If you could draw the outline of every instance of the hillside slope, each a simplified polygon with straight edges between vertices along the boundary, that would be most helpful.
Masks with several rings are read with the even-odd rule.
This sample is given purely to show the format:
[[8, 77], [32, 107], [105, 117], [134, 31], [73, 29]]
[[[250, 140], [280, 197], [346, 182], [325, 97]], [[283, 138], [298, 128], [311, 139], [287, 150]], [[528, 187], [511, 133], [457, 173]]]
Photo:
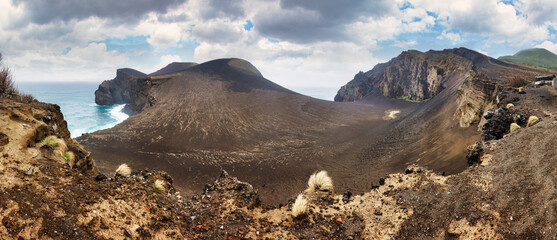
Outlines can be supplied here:
[[[384, 93], [395, 94], [399, 89], [429, 99], [425, 102], [411, 102], [386, 96], [379, 90], [373, 91], [359, 102], [343, 103], [323, 101], [295, 93], [268, 80], [250, 63], [239, 59], [221, 59], [203, 63], [179, 72], [165, 75], [137, 78], [134, 90], [129, 91], [133, 97], [127, 105], [138, 113], [111, 129], [104, 130], [82, 136], [77, 140], [91, 151], [103, 172], [124, 162], [140, 168], [148, 167], [165, 170], [175, 177], [176, 187], [183, 191], [198, 191], [219, 172], [223, 169], [258, 186], [263, 186], [260, 192], [264, 203], [277, 204], [289, 197], [304, 185], [305, 177], [318, 169], [326, 169], [338, 180], [336, 184], [340, 191], [364, 192], [387, 173], [402, 171], [408, 164], [417, 163], [451, 174], [458, 173], [466, 168], [466, 148], [480, 137], [477, 129], [484, 111], [495, 104], [498, 92], [504, 88], [505, 74], [537, 74], [533, 70], [501, 62], [467, 49], [439, 50], [424, 54], [404, 53], [399, 57], [406, 60], [390, 65], [383, 64], [388, 71], [382, 86]], [[428, 77], [435, 65], [445, 70], [433, 72], [438, 80], [430, 92], [416, 85], [415, 80], [427, 85], [420, 77], [397, 80], [398, 73]]]
[[511, 56], [502, 56], [497, 59], [499, 60], [524, 64], [543, 67], [553, 69], [557, 69], [557, 55], [543, 48], [535, 48], [529, 49], [522, 50]]
[[[539, 116], [541, 122], [506, 135], [503, 139], [482, 142], [483, 149], [478, 163], [462, 172], [451, 176], [441, 176], [423, 167], [409, 166], [405, 172], [385, 176], [383, 183], [360, 195], [323, 192], [304, 193], [308, 203], [307, 213], [297, 218], [292, 218], [293, 198], [276, 207], [266, 207], [259, 204], [258, 190], [263, 188], [239, 180], [224, 172], [213, 182], [195, 194], [185, 195], [175, 191], [171, 177], [163, 172], [145, 170], [133, 171], [129, 177], [96, 175], [95, 163], [81, 147], [71, 140], [62, 115], [55, 105], [37, 103], [25, 104], [10, 100], [0, 99], [0, 208], [0, 238], [5, 239], [137, 239], [306, 239], [314, 237], [322, 239], [553, 239], [557, 234], [557, 177], [557, 150], [553, 146], [557, 139], [557, 90], [545, 86], [537, 89], [526, 88], [526, 93], [504, 92], [510, 98], [521, 97], [516, 102], [516, 111]], [[36, 146], [46, 135], [56, 135], [67, 142], [70, 150], [79, 153], [77, 160], [88, 164], [74, 165], [65, 161], [50, 147]], [[508, 102], [500, 102], [494, 112], [513, 113], [500, 107]], [[302, 193], [305, 185], [296, 190]], [[156, 185], [161, 180], [164, 188]], [[335, 183], [341, 179], [333, 178]]]

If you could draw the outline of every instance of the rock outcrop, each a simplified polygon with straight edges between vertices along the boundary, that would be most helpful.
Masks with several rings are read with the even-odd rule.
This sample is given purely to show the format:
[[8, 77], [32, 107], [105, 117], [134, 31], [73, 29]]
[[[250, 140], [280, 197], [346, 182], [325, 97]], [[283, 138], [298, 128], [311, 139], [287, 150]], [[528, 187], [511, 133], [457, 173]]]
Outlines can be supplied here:
[[133, 69], [126, 68], [117, 70], [117, 75], [114, 79], [105, 81], [100, 84], [98, 90], [95, 91], [95, 100], [96, 104], [101, 105], [126, 104], [124, 110], [127, 114], [132, 115], [139, 113], [146, 107], [151, 106], [156, 102], [155, 98], [149, 94], [152, 87], [165, 80], [165, 78], [160, 78], [159, 76], [183, 71], [198, 64], [195, 63], [183, 62], [174, 62], [159, 70], [148, 75]]
[[135, 86], [137, 85], [137, 79], [140, 78], [147, 77], [147, 75], [138, 71], [127, 68], [122, 69], [118, 69], [116, 76], [113, 80], [107, 80], [102, 82], [99, 87], [95, 92], [95, 100], [96, 104], [100, 105], [104, 105], [123, 104], [128, 103], [132, 97], [133, 93], [131, 90]]
[[335, 101], [343, 102], [360, 100], [374, 91], [378, 91], [384, 96], [392, 98], [402, 98], [413, 101], [422, 101], [430, 99], [444, 89], [443, 85], [449, 74], [456, 72], [465, 72], [472, 71], [477, 72], [483, 68], [489, 68], [495, 65], [505, 67], [510, 65], [476, 52], [465, 48], [458, 48], [456, 49], [448, 49], [441, 51], [435, 51], [431, 50], [424, 53], [413, 50], [406, 51], [386, 63], [379, 64], [369, 71], [365, 73], [361, 72], [356, 75], [354, 79], [340, 89], [335, 97]]

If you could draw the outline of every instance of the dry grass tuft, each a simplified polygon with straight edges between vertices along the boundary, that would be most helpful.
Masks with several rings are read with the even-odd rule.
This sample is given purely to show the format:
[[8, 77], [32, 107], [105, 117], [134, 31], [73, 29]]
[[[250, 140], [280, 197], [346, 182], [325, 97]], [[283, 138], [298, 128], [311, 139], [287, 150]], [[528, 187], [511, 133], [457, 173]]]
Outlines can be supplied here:
[[296, 218], [306, 215], [304, 214], [307, 214], [309, 207], [309, 203], [307, 199], [305, 198], [303, 194], [299, 194], [294, 203], [292, 207], [292, 215], [295, 219]]
[[154, 182], [155, 189], [156, 189], [162, 192], [166, 191], [165, 182], [165, 181], [158, 179]]
[[510, 108], [514, 107], [514, 104], [510, 103], [509, 102], [506, 106], [506, 108]]
[[539, 122], [539, 118], [535, 116], [531, 115], [533, 116], [531, 116], [528, 118], [527, 127], [533, 126], [534, 125]]
[[525, 85], [529, 83], [528, 79], [527, 81], [523, 76], [517, 75], [515, 75], [509, 79], [509, 81], [508, 85], [512, 87], [520, 87]]
[[308, 181], [308, 187], [305, 192], [314, 192], [318, 190], [321, 191], [332, 191], [333, 189], [333, 182], [331, 178], [328, 175], [327, 171], [322, 170], [318, 172], [311, 175]]
[[129, 177], [127, 176], [131, 175], [131, 168], [126, 164], [122, 164], [116, 169], [115, 174], [115, 176], [118, 176]]
[[510, 133], [511, 133], [521, 128], [517, 123], [512, 123], [510, 126]]
[[63, 139], [59, 139], [57, 136], [51, 135], [42, 140], [41, 142], [37, 144], [37, 147], [40, 148], [44, 146], [48, 146], [52, 148], [54, 151], [55, 155], [62, 157], [63, 157], [67, 149], [67, 146]]

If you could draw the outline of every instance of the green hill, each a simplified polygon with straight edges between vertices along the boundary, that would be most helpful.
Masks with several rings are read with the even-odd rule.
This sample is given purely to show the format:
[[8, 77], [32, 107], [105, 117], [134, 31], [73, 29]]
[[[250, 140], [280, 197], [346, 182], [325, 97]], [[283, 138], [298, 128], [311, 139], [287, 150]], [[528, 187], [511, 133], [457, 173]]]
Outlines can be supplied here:
[[552, 69], [557, 69], [557, 55], [543, 48], [534, 48], [532, 49], [522, 50], [512, 56], [502, 56], [497, 59], [500, 60], [512, 62], [525, 64], [539, 66]]

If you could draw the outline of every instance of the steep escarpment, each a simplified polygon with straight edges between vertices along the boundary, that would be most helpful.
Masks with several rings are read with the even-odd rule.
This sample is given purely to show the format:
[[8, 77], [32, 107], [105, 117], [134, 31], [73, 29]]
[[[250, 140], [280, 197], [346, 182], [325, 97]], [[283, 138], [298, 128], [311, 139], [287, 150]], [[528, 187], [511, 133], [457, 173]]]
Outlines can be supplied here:
[[130, 101], [130, 99], [133, 93], [129, 90], [138, 83], [135, 82], [139, 78], [146, 77], [147, 75], [138, 71], [127, 68], [124, 69], [118, 69], [116, 76], [113, 80], [108, 80], [104, 81], [99, 85], [99, 89], [95, 91], [95, 103], [99, 105], [103, 105], [124, 104]]
[[[457, 72], [467, 73], [471, 71], [475, 73], [479, 73], [483, 71], [491, 72], [496, 69], [505, 68], [515, 69], [517, 71], [529, 71], [525, 68], [502, 62], [477, 52], [464, 48], [457, 48], [438, 51], [431, 50], [424, 53], [414, 50], [406, 51], [386, 63], [379, 64], [369, 71], [365, 73], [361, 72], [352, 80], [347, 84], [341, 88], [335, 97], [335, 101], [339, 102], [360, 100], [374, 92], [378, 92], [383, 95], [392, 98], [403, 98], [414, 101], [423, 101], [431, 98], [444, 89], [444, 85], [449, 74]], [[496, 78], [502, 76], [490, 76]]]

